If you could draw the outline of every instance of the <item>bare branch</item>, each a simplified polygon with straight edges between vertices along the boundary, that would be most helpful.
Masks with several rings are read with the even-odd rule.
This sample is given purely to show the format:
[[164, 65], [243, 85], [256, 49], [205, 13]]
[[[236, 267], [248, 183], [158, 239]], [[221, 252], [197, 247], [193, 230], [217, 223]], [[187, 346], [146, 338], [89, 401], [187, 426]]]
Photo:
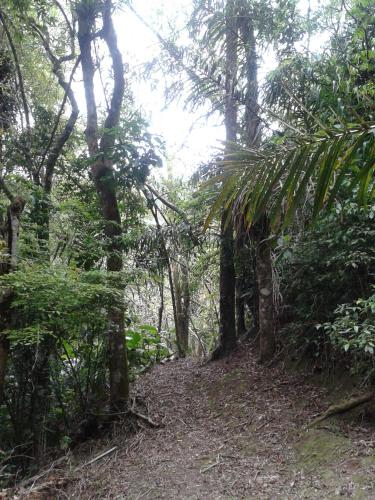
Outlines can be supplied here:
[[72, 53], [74, 49], [74, 44], [75, 32], [73, 28], [73, 26], [70, 22], [68, 17], [64, 9], [58, 0], [53, 0], [55, 4], [58, 8], [63, 16], [68, 28], [72, 42]]
[[154, 188], [147, 184], [145, 184], [145, 187], [159, 200], [166, 206], [179, 215], [183, 220], [186, 224], [190, 226], [190, 223], [187, 218], [183, 211], [178, 208], [157, 192]]
[[[73, 92], [71, 86], [74, 74], [80, 61], [80, 57], [78, 57], [72, 71], [69, 82], [66, 82], [63, 78], [63, 72], [61, 71], [56, 72], [60, 85], [65, 91], [64, 97], [51, 137], [50, 144], [52, 144], [61, 116], [66, 100], [68, 97], [71, 107], [71, 114], [65, 126], [60, 135], [57, 139], [48, 156], [46, 163], [45, 181], [44, 186], [47, 193], [50, 193], [52, 188], [52, 182], [55, 166], [64, 146], [69, 139], [72, 133], [79, 114], [79, 108]], [[50, 146], [47, 147], [46, 154], [47, 152]]]

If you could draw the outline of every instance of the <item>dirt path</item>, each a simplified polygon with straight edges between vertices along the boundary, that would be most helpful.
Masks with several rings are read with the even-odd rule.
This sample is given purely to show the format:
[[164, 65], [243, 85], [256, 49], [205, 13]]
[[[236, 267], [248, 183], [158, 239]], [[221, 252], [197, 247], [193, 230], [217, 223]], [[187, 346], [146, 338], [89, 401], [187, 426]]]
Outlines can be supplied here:
[[145, 429], [130, 439], [113, 441], [119, 445], [118, 453], [107, 460], [84, 469], [67, 494], [69, 498], [92, 499], [96, 498], [131, 499], [202, 499], [291, 498], [375, 498], [375, 435], [371, 429], [361, 426], [349, 426], [342, 421], [326, 422], [317, 429], [306, 431], [302, 427], [327, 404], [324, 393], [296, 377], [288, 375], [277, 368], [270, 369], [258, 365], [250, 352], [235, 354], [229, 362], [218, 362], [202, 366], [191, 360], [173, 362], [156, 368], [139, 382], [136, 389], [137, 393], [147, 401], [149, 414], [155, 421], [164, 421], [160, 429]]

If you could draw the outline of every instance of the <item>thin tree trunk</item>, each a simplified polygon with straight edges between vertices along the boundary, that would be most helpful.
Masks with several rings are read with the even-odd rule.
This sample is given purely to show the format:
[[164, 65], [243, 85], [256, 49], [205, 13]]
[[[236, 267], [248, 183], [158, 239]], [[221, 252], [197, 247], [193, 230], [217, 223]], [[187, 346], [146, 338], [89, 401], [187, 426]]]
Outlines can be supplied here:
[[173, 278], [175, 294], [176, 308], [178, 341], [179, 357], [185, 357], [188, 351], [189, 337], [190, 304], [190, 295], [188, 275], [187, 267], [176, 264], [173, 269]]
[[[236, 325], [235, 302], [235, 277], [233, 231], [232, 214], [224, 209], [222, 213], [221, 220], [220, 263], [220, 327], [218, 344], [211, 356], [212, 361], [226, 356], [236, 347]], [[234, 95], [238, 66], [238, 31], [236, 9], [236, 1], [228, 0], [226, 7], [226, 65], [225, 86], [226, 90], [225, 103], [225, 115], [224, 119], [226, 131], [226, 153], [230, 152], [237, 136], [237, 103]]]
[[48, 416], [48, 412], [50, 407], [51, 390], [50, 379], [50, 353], [52, 350], [54, 341], [50, 336], [40, 342], [36, 349], [31, 378], [32, 387], [30, 419], [31, 423], [33, 447], [33, 456], [38, 466], [41, 465], [45, 456], [47, 441], [46, 435], [47, 431], [46, 421]]
[[150, 209], [155, 221], [158, 230], [160, 234], [161, 248], [163, 254], [166, 261], [167, 266], [168, 278], [171, 296], [174, 323], [175, 325], [175, 333], [177, 349], [178, 355], [181, 356], [182, 352], [182, 347], [180, 343], [179, 323], [178, 316], [176, 296], [174, 279], [173, 278], [173, 271], [171, 261], [165, 241], [163, 235], [161, 231], [161, 227], [158, 215], [158, 209], [154, 198], [145, 191], [144, 190], [145, 197], [150, 203]]
[[236, 328], [235, 305], [235, 270], [233, 254], [234, 250], [233, 245], [233, 228], [232, 223], [228, 224], [225, 216], [226, 210], [222, 216], [221, 227], [220, 267], [220, 332], [219, 343], [211, 355], [211, 359], [214, 360], [227, 356], [236, 346]]
[[160, 304], [158, 310], [158, 333], [160, 334], [162, 330], [163, 319], [164, 309], [164, 273], [165, 272], [161, 271], [161, 277], [162, 281], [159, 284]]

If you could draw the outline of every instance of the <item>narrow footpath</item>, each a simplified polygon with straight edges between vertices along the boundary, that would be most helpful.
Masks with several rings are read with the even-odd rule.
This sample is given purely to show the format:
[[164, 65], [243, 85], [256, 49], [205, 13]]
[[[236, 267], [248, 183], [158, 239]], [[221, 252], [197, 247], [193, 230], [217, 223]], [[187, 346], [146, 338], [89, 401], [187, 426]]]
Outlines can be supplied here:
[[290, 375], [278, 367], [270, 368], [260, 366], [250, 350], [234, 354], [230, 360], [201, 365], [192, 359], [176, 361], [157, 367], [140, 379], [134, 390], [139, 397], [148, 403], [145, 411], [153, 421], [162, 423], [160, 428], [152, 429], [147, 426], [131, 438], [122, 439], [121, 434], [101, 447], [118, 445], [118, 451], [107, 459], [82, 469], [62, 498], [89, 499], [237, 499], [312, 498], [323, 499], [338, 498], [375, 499], [375, 429], [363, 422], [349, 425], [344, 418], [327, 420], [315, 428], [307, 430], [305, 425], [328, 406], [330, 400], [324, 390], [313, 386], [296, 374]]

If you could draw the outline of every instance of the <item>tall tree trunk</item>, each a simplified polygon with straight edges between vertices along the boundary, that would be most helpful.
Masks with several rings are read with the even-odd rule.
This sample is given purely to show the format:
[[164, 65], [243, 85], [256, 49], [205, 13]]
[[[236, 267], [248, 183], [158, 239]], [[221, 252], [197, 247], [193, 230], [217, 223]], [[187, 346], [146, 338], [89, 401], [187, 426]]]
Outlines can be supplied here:
[[[239, 27], [245, 48], [246, 91], [245, 102], [244, 129], [243, 131], [244, 141], [248, 147], [256, 147], [260, 137], [260, 122], [258, 114], [259, 109], [258, 100], [259, 89], [258, 88], [258, 69], [257, 62], [256, 41], [254, 31], [254, 27], [248, 5], [240, 2], [240, 10]], [[253, 278], [253, 282], [249, 284], [249, 279], [242, 275], [247, 272], [247, 266], [244, 262], [245, 259], [254, 259], [253, 265], [256, 267], [255, 257], [256, 252], [246, 252], [244, 248], [246, 237], [245, 221], [241, 218], [238, 224], [236, 248], [237, 259], [239, 260], [238, 265], [236, 288], [237, 330], [239, 335], [242, 333], [243, 325], [242, 316], [244, 308], [244, 299], [241, 297], [245, 288], [253, 288], [253, 294], [247, 300], [248, 306], [253, 318], [253, 323], [252, 334], [258, 326], [258, 290], [256, 276], [255, 272], [250, 274]], [[247, 287], [244, 286], [247, 280]]]
[[270, 360], [274, 354], [276, 349], [275, 330], [274, 305], [273, 288], [272, 259], [272, 253], [268, 217], [264, 217], [258, 224], [256, 234], [257, 241], [256, 250], [256, 272], [259, 295], [259, 332], [260, 362]]
[[[36, 225], [36, 230], [39, 246], [37, 257], [47, 263], [50, 263], [50, 232], [51, 198], [56, 164], [73, 132], [79, 113], [78, 106], [71, 85], [73, 77], [78, 65], [79, 59], [75, 62], [69, 81], [66, 81], [61, 61], [54, 55], [48, 41], [38, 27], [33, 26], [41, 40], [52, 65], [52, 70], [65, 94], [61, 104], [57, 119], [41, 161], [34, 171], [34, 180], [37, 200], [33, 210], [32, 217]], [[46, 445], [45, 423], [50, 408], [51, 392], [50, 359], [54, 350], [55, 340], [51, 335], [42, 339], [35, 350], [35, 360], [32, 371], [31, 418], [33, 437], [34, 456], [39, 464], [44, 457]], [[68, 99], [71, 109], [69, 118], [60, 132], [58, 134], [58, 125]], [[41, 180], [40, 171], [44, 167], [45, 174]], [[66, 59], [73, 59], [73, 54]]]
[[[87, 115], [86, 140], [90, 156], [93, 161], [91, 168], [92, 177], [97, 191], [105, 225], [104, 229], [107, 243], [107, 271], [113, 273], [120, 273], [123, 268], [122, 245], [121, 241], [122, 231], [121, 219], [116, 194], [116, 182], [114, 174], [112, 155], [115, 139], [113, 132], [119, 123], [125, 83], [123, 73], [122, 57], [117, 45], [117, 40], [111, 16], [112, 1], [107, 0], [102, 4], [83, 1], [77, 6], [79, 28], [78, 37], [81, 54], [81, 62], [86, 99]], [[123, 303], [108, 308], [108, 350], [110, 382], [110, 397], [111, 409], [116, 412], [123, 411], [127, 408], [129, 392], [129, 385]], [[104, 132], [99, 141], [99, 133], [97, 111], [94, 86], [94, 77], [95, 69], [92, 57], [91, 47], [94, 35], [98, 7], [102, 8], [103, 26], [100, 35], [104, 40], [110, 53], [114, 78], [114, 86], [109, 110], [103, 127]]]
[[[6, 192], [11, 201], [7, 211], [7, 217], [1, 230], [4, 245], [7, 250], [7, 255], [4, 260], [0, 264], [0, 274], [6, 274], [15, 269], [17, 265], [18, 247], [20, 220], [25, 204], [24, 199], [18, 196], [14, 197], [11, 194], [6, 188], [2, 179], [1, 186]], [[3, 331], [11, 327], [13, 320], [14, 313], [11, 309], [11, 303], [13, 294], [11, 290], [6, 290], [3, 294], [0, 301], [0, 326]], [[4, 392], [7, 362], [9, 354], [9, 342], [5, 335], [0, 330], [0, 406], [4, 396]]]
[[[255, 294], [252, 309], [254, 310], [258, 302], [258, 314], [253, 314], [254, 324], [259, 323], [260, 353], [260, 359], [264, 360], [273, 356], [276, 347], [274, 327], [275, 323], [274, 316], [272, 263], [270, 241], [270, 227], [266, 216], [260, 221], [255, 223], [249, 234], [251, 239], [256, 234], [254, 242], [255, 248], [255, 268], [256, 282], [254, 286]], [[260, 129], [259, 106], [258, 102], [259, 96], [256, 41], [253, 22], [245, 3], [242, 12], [240, 28], [246, 51], [246, 64], [247, 86], [245, 109], [245, 135], [247, 145], [252, 148], [256, 147], [260, 140]]]
[[[233, 230], [232, 214], [224, 209], [221, 216], [220, 264], [220, 326], [218, 344], [211, 356], [211, 360], [215, 360], [228, 355], [236, 346], [235, 282]], [[226, 88], [224, 121], [226, 132], [226, 154], [230, 153], [237, 136], [237, 116], [238, 112], [236, 100], [234, 95], [238, 66], [238, 24], [235, 0], [227, 0], [225, 16], [226, 16], [226, 32], [225, 36], [226, 52], [225, 90]]]

